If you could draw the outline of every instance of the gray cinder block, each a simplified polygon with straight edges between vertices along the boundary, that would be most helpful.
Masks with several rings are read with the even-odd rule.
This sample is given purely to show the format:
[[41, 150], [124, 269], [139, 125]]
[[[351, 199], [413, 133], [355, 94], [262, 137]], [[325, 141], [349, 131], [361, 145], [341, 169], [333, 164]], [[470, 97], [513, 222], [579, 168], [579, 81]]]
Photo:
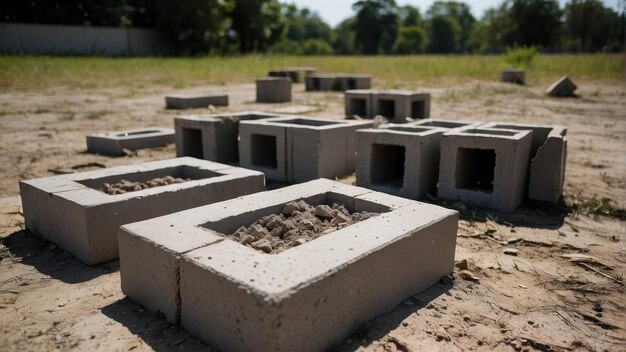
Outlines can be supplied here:
[[409, 123], [409, 125], [420, 126], [443, 128], [448, 130], [452, 129], [465, 127], [476, 126], [483, 124], [483, 122], [475, 122], [455, 120], [434, 119], [425, 119], [416, 121]]
[[282, 103], [291, 101], [291, 94], [292, 82], [290, 78], [284, 77], [266, 77], [264, 78], [260, 78], [256, 80], [256, 101], [260, 103]]
[[322, 177], [333, 178], [351, 173], [354, 169], [356, 146], [356, 129], [366, 128], [372, 125], [372, 121], [351, 121], [321, 118], [291, 116], [254, 121], [245, 121], [240, 123], [240, 137], [239, 144], [240, 162], [242, 166], [264, 172], [268, 179], [289, 182], [301, 182]]
[[344, 95], [345, 103], [345, 112], [346, 116], [351, 116], [356, 115], [363, 118], [374, 118], [375, 116], [372, 110], [372, 103], [373, 95], [378, 91], [367, 89], [362, 89], [360, 90], [349, 90], [345, 91]]
[[371, 89], [372, 78], [368, 75], [358, 74], [313, 74], [306, 77], [305, 86], [306, 91], [341, 91], [361, 89]]
[[174, 130], [165, 128], [158, 128], [145, 128], [111, 132], [97, 133], [86, 135], [87, 151], [91, 153], [116, 156], [123, 155], [123, 149], [132, 150], [160, 147], [175, 142]]
[[525, 85], [525, 74], [524, 70], [520, 69], [516, 69], [511, 68], [507, 69], [506, 69], [501, 72], [501, 81], [509, 83], [512, 83], [521, 85]]
[[206, 108], [210, 105], [215, 106], [229, 106], [228, 94], [212, 94], [190, 95], [184, 95], [178, 94], [176, 95], [169, 95], [165, 97], [166, 108], [171, 109], [183, 109], [202, 108]]
[[[256, 351], [318, 351], [342, 340], [363, 322], [391, 310], [408, 297], [429, 287], [453, 271], [458, 214], [454, 211], [327, 180], [318, 180], [273, 191], [259, 193], [155, 219], [123, 226], [120, 232], [120, 244], [129, 249], [121, 251], [120, 269], [123, 292], [149, 309], [162, 311], [170, 321], [177, 321], [179, 313], [183, 328], [219, 350]], [[280, 212], [286, 203], [301, 199], [314, 205], [338, 202], [345, 204], [352, 211], [376, 211], [382, 214], [278, 254], [267, 254], [259, 252], [220, 236], [267, 215]], [[132, 252], [131, 245], [142, 250]]]
[[563, 126], [556, 126], [510, 123], [493, 122], [484, 125], [484, 127], [491, 128], [517, 130], [529, 130], [533, 132], [532, 137], [532, 143], [530, 155], [530, 165], [529, 174], [528, 195], [530, 199], [556, 203], [560, 198], [562, 194], [565, 174], [567, 151], [567, 128]]
[[[264, 189], [264, 176], [258, 172], [191, 158], [178, 158], [129, 166], [123, 166], [87, 172], [20, 181], [20, 189], [26, 225], [28, 229], [71, 253], [86, 264], [94, 264], [118, 258], [117, 231], [121, 225], [219, 201], [259, 191]], [[122, 180], [135, 181], [144, 181], [166, 176], [191, 179], [187, 182], [171, 184], [122, 194], [111, 195], [100, 190], [104, 183], [116, 183]]]
[[187, 156], [208, 160], [226, 163], [239, 162], [238, 144], [239, 122], [242, 121], [262, 119], [279, 116], [275, 114], [253, 111], [246, 111], [244, 112], [230, 113], [215, 115], [196, 115], [178, 116], [174, 118], [174, 122], [176, 134], [176, 154], [178, 157]]
[[458, 201], [476, 206], [503, 212], [510, 212], [516, 209], [523, 200], [526, 192], [528, 166], [532, 143], [533, 131], [526, 131], [486, 128], [480, 127], [469, 127], [451, 130], [443, 134], [441, 148], [438, 197], [453, 201]]
[[570, 97], [575, 96], [575, 92], [577, 88], [576, 84], [567, 76], [564, 76], [555, 82], [547, 89], [546, 94], [552, 97]]
[[273, 77], [289, 77], [293, 83], [304, 83], [307, 76], [312, 74], [317, 71], [317, 67], [284, 67], [286, 68], [275, 70], [271, 70], [268, 72], [268, 76]]
[[391, 122], [402, 123], [406, 122], [407, 117], [418, 119], [427, 119], [430, 115], [430, 93], [421, 93], [409, 91], [395, 90], [388, 91], [379, 91], [372, 95], [372, 114], [375, 116], [380, 115], [386, 118]]
[[366, 129], [357, 131], [358, 146], [357, 151], [356, 184], [373, 190], [413, 199], [419, 199], [429, 193], [435, 196], [438, 177], [441, 135], [447, 130], [439, 128], [388, 124], [376, 129]]

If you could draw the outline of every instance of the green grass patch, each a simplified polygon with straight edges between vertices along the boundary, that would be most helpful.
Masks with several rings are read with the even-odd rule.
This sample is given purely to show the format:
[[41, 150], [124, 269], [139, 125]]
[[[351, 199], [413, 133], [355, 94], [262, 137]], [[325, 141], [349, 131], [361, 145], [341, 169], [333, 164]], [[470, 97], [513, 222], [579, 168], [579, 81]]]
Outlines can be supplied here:
[[[68, 87], [77, 89], [122, 87], [140, 90], [156, 87], [175, 89], [196, 85], [240, 83], [251, 83], [255, 77], [265, 76], [269, 69], [287, 66], [316, 66], [325, 72], [344, 72], [367, 73], [373, 75], [375, 86], [380, 88], [405, 87], [414, 87], [420, 84], [440, 86], [475, 80], [488, 81], [498, 81], [500, 70], [508, 66], [502, 56], [458, 55], [378, 56], [359, 57], [355, 56], [278, 56], [258, 55], [235, 57], [160, 58], [55, 57], [41, 56], [0, 56], [0, 89], [31, 89], [57, 87]], [[610, 54], [581, 55], [565, 54], [561, 55], [536, 55], [532, 67], [527, 68], [527, 80], [530, 85], [549, 83], [566, 74], [576, 80], [622, 80], [624, 73], [624, 62], [622, 54]]]

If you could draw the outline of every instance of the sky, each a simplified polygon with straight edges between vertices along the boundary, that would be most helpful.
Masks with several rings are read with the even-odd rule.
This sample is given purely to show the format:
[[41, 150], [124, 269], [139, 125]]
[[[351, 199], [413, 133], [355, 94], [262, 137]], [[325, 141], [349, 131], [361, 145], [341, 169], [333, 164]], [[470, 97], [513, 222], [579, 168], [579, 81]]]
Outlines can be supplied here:
[[[299, 7], [306, 7], [319, 13], [320, 17], [329, 24], [334, 27], [343, 20], [353, 15], [351, 7], [356, 0], [281, 0], [281, 2], [287, 2], [294, 3]], [[486, 9], [499, 5], [504, 0], [462, 0], [469, 5], [475, 17], [480, 18]], [[434, 0], [395, 0], [399, 6], [409, 4], [418, 8], [423, 15]], [[602, 0], [606, 5], [617, 9], [619, 0]], [[562, 7], [567, 1], [565, 0], [559, 0]]]

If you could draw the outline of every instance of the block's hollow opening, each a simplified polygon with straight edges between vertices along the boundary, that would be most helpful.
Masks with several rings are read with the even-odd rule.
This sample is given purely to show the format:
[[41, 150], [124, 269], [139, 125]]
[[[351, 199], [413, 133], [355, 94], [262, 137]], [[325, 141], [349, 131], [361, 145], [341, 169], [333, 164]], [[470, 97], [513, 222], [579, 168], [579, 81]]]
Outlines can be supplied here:
[[332, 86], [332, 90], [335, 91], [343, 91], [344, 89], [343, 83], [341, 79], [333, 79]]
[[363, 117], [367, 116], [367, 99], [361, 98], [351, 98], [349, 101], [349, 109], [351, 114], [353, 115], [357, 115]]
[[299, 118], [294, 119], [283, 120], [273, 121], [267, 121], [267, 123], [276, 124], [289, 124], [293, 125], [314, 126], [321, 126], [334, 125], [345, 124], [340, 121], [327, 121], [311, 119]]
[[183, 155], [197, 158], [202, 159], [204, 158], [203, 151], [202, 133], [201, 129], [187, 128], [183, 127], [182, 132], [182, 144]]
[[395, 101], [391, 99], [379, 99], [378, 102], [378, 108], [377, 115], [382, 115], [383, 117], [390, 118], [394, 118], [395, 116]]
[[482, 129], [476, 128], [474, 129], [468, 129], [461, 131], [460, 132], [460, 133], [469, 134], [481, 134], [492, 135], [509, 136], [513, 136], [517, 134], [519, 132], [512, 131], [489, 129]]
[[319, 78], [311, 78], [311, 85], [312, 90], [317, 91], [321, 90], [321, 79]]
[[166, 167], [159, 169], [144, 171], [130, 172], [126, 174], [106, 176], [99, 178], [75, 181], [90, 188], [98, 190], [108, 194], [119, 194], [132, 192], [150, 188], [165, 186], [171, 184], [204, 179], [220, 176], [223, 174], [194, 166], [184, 165], [177, 165], [179, 166]]
[[140, 131], [124, 132], [116, 134], [117, 137], [134, 136], [139, 135], [157, 133], [162, 131], [156, 130], [142, 130]]
[[251, 164], [254, 166], [275, 169], [277, 168], [277, 136], [256, 134], [251, 134]]
[[383, 127], [386, 129], [397, 131], [405, 132], [420, 133], [433, 131], [433, 129], [417, 126], [390, 126], [388, 127]]
[[385, 205], [365, 200], [355, 202], [353, 197], [333, 192], [328, 192], [305, 198], [297, 198], [289, 202], [252, 211], [244, 211], [240, 214], [200, 225], [201, 227], [215, 231], [222, 236], [246, 246], [270, 254], [276, 254], [315, 240], [320, 237], [383, 213], [393, 210]]
[[417, 118], [422, 119], [427, 117], [426, 114], [426, 101], [422, 100], [418, 101], [413, 101], [411, 104], [411, 117], [413, 118]]
[[403, 187], [404, 176], [405, 172], [405, 158], [406, 150], [405, 146], [380, 144], [372, 144], [371, 157], [370, 181], [371, 185], [389, 187], [398, 189]]
[[347, 81], [347, 89], [349, 90], [356, 89], [357, 87], [357, 80], [353, 78], [348, 78]]
[[423, 123], [421, 123], [418, 125], [436, 127], [449, 128], [449, 129], [461, 127], [469, 125], [469, 123], [460, 122], [452, 121], [448, 121], [435, 120], [431, 121], [427, 121]]
[[491, 194], [493, 192], [496, 157], [495, 150], [490, 149], [459, 148], [457, 151], [455, 176], [456, 184], [456, 188], [482, 192]]
[[532, 137], [531, 158], [535, 157], [539, 148], [545, 144], [552, 129], [551, 127], [532, 126], [526, 125], [518, 125], [501, 124], [497, 124], [489, 127], [490, 128], [503, 129], [524, 130], [530, 130], [533, 132]]

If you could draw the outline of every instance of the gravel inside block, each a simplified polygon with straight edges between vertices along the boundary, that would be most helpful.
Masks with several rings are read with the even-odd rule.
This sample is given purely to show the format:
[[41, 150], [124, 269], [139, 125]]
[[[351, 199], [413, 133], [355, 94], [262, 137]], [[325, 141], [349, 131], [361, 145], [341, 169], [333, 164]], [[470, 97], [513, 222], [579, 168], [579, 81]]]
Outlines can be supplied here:
[[126, 180], [121, 180], [120, 182], [112, 184], [106, 183], [99, 189], [106, 194], [114, 195], [118, 194], [122, 194], [130, 192], [139, 191], [150, 188], [158, 187], [167, 185], [172, 184], [182, 183], [190, 180], [190, 179], [179, 178], [175, 178], [171, 176], [167, 176], [160, 178], [156, 178], [142, 182], [133, 182]]

